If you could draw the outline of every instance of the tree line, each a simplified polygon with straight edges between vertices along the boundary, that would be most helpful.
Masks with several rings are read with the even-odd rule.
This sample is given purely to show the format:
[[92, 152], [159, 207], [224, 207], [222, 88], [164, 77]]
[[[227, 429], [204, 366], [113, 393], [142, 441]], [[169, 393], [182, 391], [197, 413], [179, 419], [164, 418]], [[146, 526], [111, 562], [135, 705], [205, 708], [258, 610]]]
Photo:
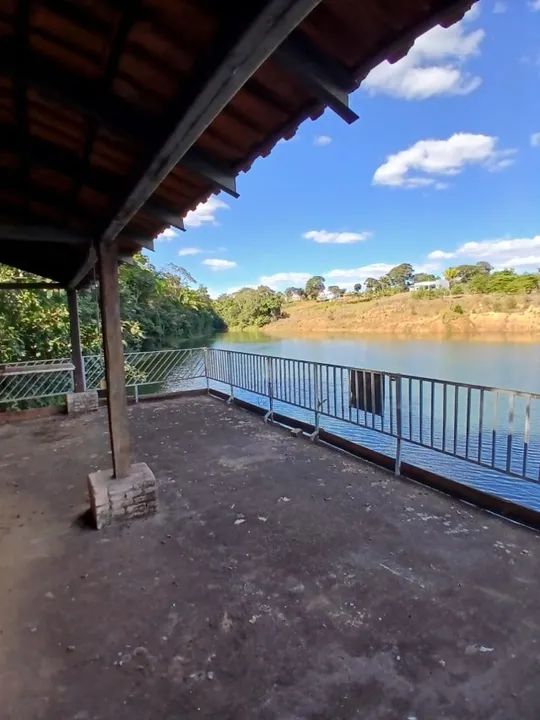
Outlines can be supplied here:
[[[448, 289], [421, 290], [422, 296], [431, 296], [449, 293], [453, 294], [470, 293], [529, 293], [540, 289], [540, 272], [519, 274], [512, 269], [496, 270], [486, 261], [480, 261], [475, 264], [465, 264], [447, 268], [442, 275], [448, 282]], [[352, 293], [357, 295], [362, 294], [369, 297], [390, 295], [409, 291], [414, 284], [440, 280], [440, 276], [428, 273], [415, 273], [411, 263], [401, 263], [379, 278], [367, 277], [363, 284], [359, 282], [353, 285]], [[325, 278], [319, 275], [309, 278], [304, 287], [288, 287], [283, 294], [288, 301], [302, 299], [316, 300], [326, 293], [335, 300], [347, 293], [346, 289], [335, 285], [326, 286]]]
[[[156, 350], [176, 347], [183, 341], [208, 335], [224, 326], [205, 288], [192, 288], [193, 279], [183, 268], [171, 266], [164, 270], [157, 270], [143, 255], [135, 256], [134, 265], [125, 265], [120, 268], [119, 275], [123, 336], [126, 351]], [[70, 356], [69, 321], [65, 292], [57, 290], [27, 290], [17, 291], [1, 290], [0, 295], [0, 362], [18, 362], [22, 360]], [[79, 310], [83, 350], [87, 355], [101, 351], [101, 341], [97, 287], [79, 291]], [[36, 278], [0, 264], [0, 282]]]

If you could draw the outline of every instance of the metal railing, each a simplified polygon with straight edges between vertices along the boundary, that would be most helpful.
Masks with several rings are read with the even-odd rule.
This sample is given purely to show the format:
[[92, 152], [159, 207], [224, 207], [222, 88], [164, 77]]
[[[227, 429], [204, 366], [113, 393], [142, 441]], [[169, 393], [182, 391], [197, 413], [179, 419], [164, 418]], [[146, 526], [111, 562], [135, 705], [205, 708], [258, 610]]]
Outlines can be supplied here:
[[[140, 392], [169, 393], [187, 388], [192, 381], [205, 377], [205, 348], [139, 352], [129, 352], [125, 354], [126, 386], [132, 390], [137, 399]], [[73, 371], [74, 367], [69, 359], [44, 360], [0, 365], [0, 408], [11, 408], [24, 407], [37, 401], [63, 396], [73, 391], [74, 385]], [[87, 390], [106, 388], [104, 358], [100, 355], [90, 355], [83, 358]]]
[[[194, 348], [151, 352], [130, 352], [125, 355], [126, 383], [137, 399], [140, 393], [165, 394], [195, 387], [221, 386], [230, 395], [259, 400], [269, 415], [273, 412], [286, 414], [296, 407], [297, 417], [313, 425], [316, 434], [321, 425], [360, 443], [376, 435], [387, 440], [378, 447], [395, 459], [395, 472], [399, 472], [403, 446], [420, 448], [467, 463], [540, 484], [540, 395], [531, 393], [374, 370], [221, 349]], [[5, 364], [0, 366], [0, 407], [17, 406], [31, 401], [65, 394], [73, 390], [73, 367], [68, 359]], [[97, 354], [84, 357], [87, 389], [105, 388], [103, 358]]]
[[4, 406], [16, 407], [22, 403], [27, 404], [37, 400], [46, 399], [72, 392], [74, 386], [73, 373], [74, 367], [69, 358], [38, 360], [4, 364], [0, 365], [0, 409]]
[[317, 431], [324, 419], [333, 420], [335, 429], [349, 425], [392, 438], [396, 472], [399, 473], [403, 443], [429, 450], [511, 476], [540, 484], [540, 395], [532, 393], [324, 363], [216, 349], [210, 349], [207, 355], [207, 375], [210, 380], [223, 384], [231, 396], [238, 390], [268, 398], [267, 411], [272, 412], [287, 406], [294, 406], [304, 412], [300, 417], [311, 422]]
[[[124, 355], [126, 386], [132, 388], [136, 399], [141, 391], [154, 391], [158, 393], [168, 393], [186, 389], [191, 381], [205, 377], [205, 348], [154, 351], [142, 352], [129, 352]], [[103, 357], [100, 355], [84, 356], [86, 384], [88, 390], [105, 388], [105, 370]]]

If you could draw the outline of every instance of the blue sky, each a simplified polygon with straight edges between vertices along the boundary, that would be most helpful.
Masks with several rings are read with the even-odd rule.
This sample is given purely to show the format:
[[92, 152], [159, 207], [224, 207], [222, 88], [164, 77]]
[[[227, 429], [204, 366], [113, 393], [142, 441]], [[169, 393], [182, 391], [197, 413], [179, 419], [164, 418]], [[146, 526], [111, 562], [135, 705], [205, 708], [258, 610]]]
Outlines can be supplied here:
[[540, 0], [480, 0], [460, 23], [446, 30], [437, 27], [418, 40], [408, 57], [392, 66], [385, 62], [372, 72], [350, 100], [360, 119], [350, 127], [329, 110], [315, 122], [307, 121], [292, 140], [279, 143], [270, 156], [256, 162], [249, 173], [238, 178], [239, 200], [220, 194], [187, 216], [185, 234], [170, 229], [157, 239], [151, 261], [161, 267], [170, 263], [181, 264], [214, 295], [249, 285], [267, 284], [276, 289], [303, 285], [308, 276], [321, 273], [328, 282], [349, 288], [369, 276], [377, 277], [399, 262], [410, 262], [420, 271], [439, 272], [449, 265], [488, 259], [495, 267], [513, 267], [520, 272], [540, 267]]

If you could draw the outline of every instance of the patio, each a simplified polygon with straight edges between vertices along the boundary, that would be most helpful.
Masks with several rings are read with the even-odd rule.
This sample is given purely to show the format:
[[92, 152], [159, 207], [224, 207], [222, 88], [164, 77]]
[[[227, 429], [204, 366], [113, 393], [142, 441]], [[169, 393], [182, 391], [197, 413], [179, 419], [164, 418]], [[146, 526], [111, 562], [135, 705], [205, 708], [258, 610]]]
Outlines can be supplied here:
[[0, 426], [0, 682], [4, 718], [22, 720], [123, 720], [199, 718], [279, 720], [373, 718], [468, 718], [497, 720], [538, 718], [540, 696], [537, 680], [539, 627], [538, 535], [323, 446], [315, 445], [242, 410], [203, 396], [139, 404], [128, 408], [134, 460], [151, 463], [157, 480], [161, 508], [156, 516], [92, 532], [78, 519], [88, 506], [81, 481], [92, 470], [111, 466], [106, 410], [77, 418], [58, 416]]

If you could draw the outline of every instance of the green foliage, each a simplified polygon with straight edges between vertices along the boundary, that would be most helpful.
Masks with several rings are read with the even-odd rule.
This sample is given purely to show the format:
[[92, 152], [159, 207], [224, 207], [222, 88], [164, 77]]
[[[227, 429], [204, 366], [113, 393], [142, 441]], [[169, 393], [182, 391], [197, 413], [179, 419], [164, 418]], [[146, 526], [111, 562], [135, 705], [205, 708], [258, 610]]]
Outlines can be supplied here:
[[426, 273], [417, 273], [412, 276], [412, 283], [427, 282], [434, 281], [438, 279], [437, 275]]
[[411, 264], [407, 263], [401, 263], [390, 270], [384, 277], [388, 279], [389, 283], [392, 288], [398, 288], [402, 291], [406, 291], [412, 282], [413, 274], [413, 268]]
[[455, 283], [469, 283], [474, 278], [481, 276], [488, 276], [492, 269], [492, 267], [487, 261], [480, 261], [474, 265], [466, 264], [447, 268], [444, 273], [445, 277], [449, 282], [452, 287]]
[[[127, 350], [163, 349], [176, 346], [183, 341], [199, 335], [207, 335], [222, 325], [205, 288], [193, 289], [187, 285], [193, 280], [181, 268], [173, 267], [159, 272], [143, 256], [137, 256], [134, 265], [122, 266], [119, 273], [124, 343]], [[38, 290], [0, 291], [0, 362], [15, 362], [31, 359], [66, 357], [70, 354], [69, 321], [65, 292], [60, 291]], [[79, 292], [79, 309], [83, 350], [86, 354], [99, 352], [102, 347], [98, 316], [96, 287]], [[0, 266], [0, 281], [19, 279], [34, 279], [29, 275], [5, 266]]]
[[530, 293], [536, 290], [540, 287], [540, 275], [526, 274], [518, 275], [512, 270], [503, 270], [487, 274], [477, 274], [472, 277], [468, 284], [468, 288], [469, 292], [486, 294], [491, 293], [503, 293], [507, 294]]
[[320, 276], [312, 276], [307, 282], [305, 288], [305, 295], [310, 299], [317, 299], [320, 293], [324, 292], [325, 288], [325, 281], [324, 277]]
[[455, 313], [461, 315], [465, 314], [464, 313], [464, 310], [462, 306], [460, 304], [456, 304], [452, 306], [451, 305], [451, 310]]
[[421, 288], [412, 292], [411, 291], [411, 296], [414, 300], [431, 299], [443, 297], [447, 295], [448, 291], [444, 289], [440, 288], [432, 289]]
[[355, 293], [358, 294], [361, 292], [362, 288], [362, 284], [359, 282], [354, 284], [354, 288], [353, 288]]
[[221, 295], [214, 304], [218, 314], [223, 320], [227, 327], [243, 328], [253, 326], [260, 327], [280, 317], [283, 300], [282, 295], [265, 286], [260, 286], [256, 289], [244, 288], [234, 293]]
[[381, 289], [381, 284], [379, 280], [368, 276], [364, 284], [365, 290], [368, 293], [373, 293]]

